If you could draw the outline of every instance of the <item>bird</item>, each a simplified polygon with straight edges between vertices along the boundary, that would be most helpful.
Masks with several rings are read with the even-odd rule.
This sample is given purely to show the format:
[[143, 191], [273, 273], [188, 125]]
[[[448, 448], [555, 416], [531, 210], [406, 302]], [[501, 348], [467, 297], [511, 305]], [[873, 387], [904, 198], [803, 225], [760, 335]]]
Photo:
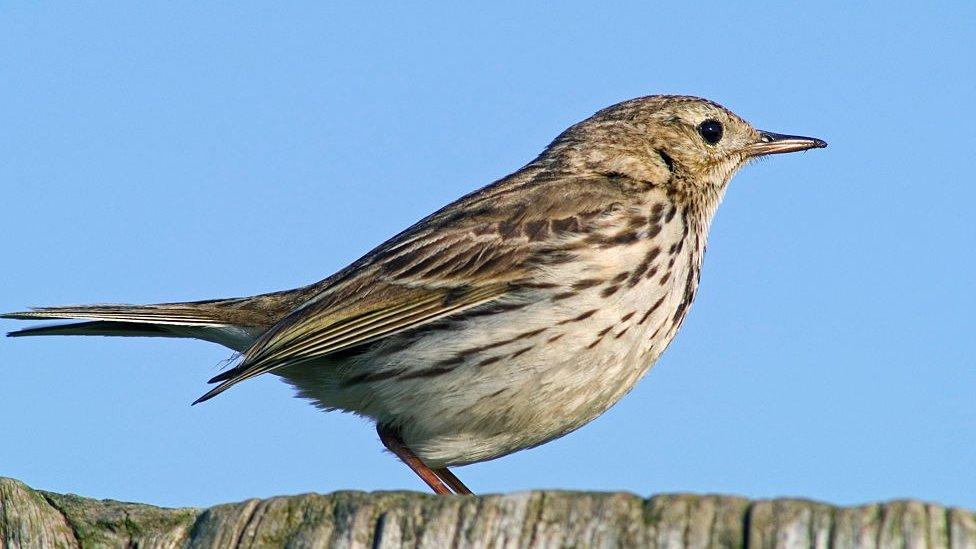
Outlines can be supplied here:
[[735, 171], [759, 157], [826, 147], [822, 139], [761, 131], [718, 103], [694, 96], [652, 95], [619, 102], [564, 130], [533, 160], [515, 172], [466, 195], [415, 223], [324, 280], [295, 289], [246, 297], [145, 305], [97, 305], [44, 307], [0, 315], [9, 319], [67, 319], [81, 322], [26, 327], [8, 336], [79, 335], [195, 338], [223, 345], [236, 352], [236, 362], [208, 381], [215, 386], [193, 403], [209, 400], [240, 382], [268, 373], [281, 377], [301, 396], [322, 410], [350, 412], [374, 421], [381, 442], [437, 494], [472, 494], [449, 468], [490, 460], [560, 438], [601, 415], [628, 393], [656, 362], [682, 325], [696, 294], [710, 225]]

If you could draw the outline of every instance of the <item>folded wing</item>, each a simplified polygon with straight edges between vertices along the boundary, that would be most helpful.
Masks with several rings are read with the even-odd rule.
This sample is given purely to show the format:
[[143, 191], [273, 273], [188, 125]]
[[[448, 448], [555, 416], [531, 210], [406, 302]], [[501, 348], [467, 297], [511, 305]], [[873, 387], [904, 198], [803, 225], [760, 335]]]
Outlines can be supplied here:
[[469, 196], [419, 222], [330, 279], [328, 287], [267, 331], [243, 354], [239, 365], [209, 380], [220, 384], [193, 403], [202, 402], [249, 378], [284, 367], [310, 363], [342, 351], [420, 326], [514, 294], [531, 278], [532, 269], [548, 254], [566, 253], [558, 247], [569, 233], [585, 231], [588, 225], [619, 203], [620, 191], [604, 181], [575, 180], [563, 181], [563, 190], [531, 185], [526, 188], [489, 188]]

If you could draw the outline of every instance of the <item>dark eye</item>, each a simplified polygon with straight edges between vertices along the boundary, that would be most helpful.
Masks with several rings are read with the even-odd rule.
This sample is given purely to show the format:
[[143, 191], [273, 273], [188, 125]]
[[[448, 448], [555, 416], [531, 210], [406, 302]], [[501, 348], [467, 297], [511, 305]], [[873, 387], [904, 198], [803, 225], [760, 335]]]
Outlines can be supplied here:
[[712, 119], [708, 119], [701, 123], [697, 128], [699, 133], [708, 144], [715, 145], [721, 140], [723, 133], [723, 126], [719, 121]]

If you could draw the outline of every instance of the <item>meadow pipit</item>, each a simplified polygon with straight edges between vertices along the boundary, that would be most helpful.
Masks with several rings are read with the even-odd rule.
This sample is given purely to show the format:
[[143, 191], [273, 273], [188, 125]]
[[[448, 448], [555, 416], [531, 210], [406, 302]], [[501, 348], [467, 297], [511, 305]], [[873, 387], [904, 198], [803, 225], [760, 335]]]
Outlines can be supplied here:
[[246, 379], [269, 372], [282, 377], [319, 408], [352, 412], [375, 420], [381, 441], [438, 493], [471, 493], [446, 467], [488, 460], [553, 440], [586, 424], [618, 401], [647, 372], [673, 338], [695, 296], [710, 223], [734, 171], [754, 157], [827, 146], [819, 139], [762, 132], [714, 102], [687, 96], [651, 96], [626, 101], [603, 110], [564, 131], [537, 158], [519, 170], [436, 211], [325, 280], [297, 289], [250, 297], [140, 306], [116, 305], [49, 307], [4, 315], [16, 319], [88, 319], [84, 322], [23, 329], [9, 335], [98, 335], [188, 337], [219, 343], [241, 353], [239, 363], [209, 381], [219, 384], [195, 402], [205, 401]]

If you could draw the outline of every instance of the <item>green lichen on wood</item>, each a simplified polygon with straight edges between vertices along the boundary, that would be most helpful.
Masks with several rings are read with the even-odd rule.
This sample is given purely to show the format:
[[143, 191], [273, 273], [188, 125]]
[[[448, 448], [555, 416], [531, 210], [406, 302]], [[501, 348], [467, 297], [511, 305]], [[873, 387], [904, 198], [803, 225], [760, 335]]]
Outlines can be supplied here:
[[432, 547], [603, 547], [788, 549], [793, 548], [925, 548], [976, 549], [976, 514], [910, 500], [843, 508], [805, 500], [783, 499], [754, 501], [728, 496], [663, 495], [645, 499], [627, 493], [529, 492], [479, 497], [442, 497], [406, 492], [308, 494], [219, 505], [206, 509], [173, 509], [36, 491], [15, 480], [0, 478], [0, 547], [128, 547], [177, 548], [230, 547]]
[[60, 512], [71, 529], [80, 547], [88, 548], [126, 546], [131, 540], [141, 540], [152, 545], [173, 545], [186, 539], [199, 512], [195, 509], [165, 509], [151, 506], [107, 500], [98, 501], [73, 495], [64, 495], [47, 492], [40, 492], [49, 504]]

